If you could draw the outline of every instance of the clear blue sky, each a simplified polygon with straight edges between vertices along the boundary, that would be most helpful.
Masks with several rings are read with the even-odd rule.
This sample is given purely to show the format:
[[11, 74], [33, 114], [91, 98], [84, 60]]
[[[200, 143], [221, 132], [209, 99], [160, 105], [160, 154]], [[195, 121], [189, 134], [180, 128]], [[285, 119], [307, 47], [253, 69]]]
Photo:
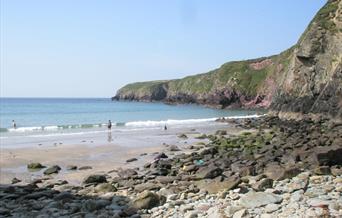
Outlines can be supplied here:
[[215, 68], [228, 61], [253, 58], [276, 54], [295, 44], [299, 37], [315, 14], [324, 4], [326, 0], [288, 0], [284, 1], [264, 0], [253, 1], [249, 0], [230, 1], [226, 0], [177, 0], [169, 1], [151, 0], [141, 1], [123, 0], [119, 1], [111, 0], [60, 0], [56, 1], [36, 0], [1, 0], [1, 81], [0, 96], [14, 97], [109, 97], [114, 95], [117, 89], [126, 84], [132, 82], [149, 80], [178, 78], [193, 74], [202, 73]]

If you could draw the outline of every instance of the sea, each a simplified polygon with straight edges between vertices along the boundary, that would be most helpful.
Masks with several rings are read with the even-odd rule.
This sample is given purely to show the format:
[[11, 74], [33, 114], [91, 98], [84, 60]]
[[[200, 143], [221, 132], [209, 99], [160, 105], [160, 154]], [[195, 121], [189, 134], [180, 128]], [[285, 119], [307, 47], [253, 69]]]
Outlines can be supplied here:
[[[40, 144], [47, 142], [60, 141], [69, 137], [79, 140], [80, 136], [86, 136], [90, 137], [107, 131], [107, 124], [110, 119], [112, 123], [112, 132], [127, 132], [141, 130], [149, 131], [154, 129], [175, 128], [203, 126], [207, 126], [214, 125], [216, 119], [222, 117], [233, 118], [258, 117], [266, 111], [254, 110], [230, 110], [214, 109], [196, 105], [170, 105], [162, 103], [129, 102], [121, 101], [113, 101], [109, 98], [0, 98], [0, 145], [3, 147], [28, 144]], [[16, 128], [13, 128], [12, 121], [16, 122]]]

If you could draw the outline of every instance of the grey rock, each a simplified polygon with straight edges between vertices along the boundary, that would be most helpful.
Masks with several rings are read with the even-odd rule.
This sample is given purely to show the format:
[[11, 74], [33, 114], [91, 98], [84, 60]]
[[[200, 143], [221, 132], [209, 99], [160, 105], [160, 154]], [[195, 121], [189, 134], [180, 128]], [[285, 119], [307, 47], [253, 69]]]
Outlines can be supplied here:
[[133, 162], [139, 160], [136, 158], [129, 158], [131, 159], [127, 159], [126, 162], [128, 163]]
[[156, 193], [148, 191], [145, 191], [141, 193], [133, 200], [133, 205], [138, 209], [150, 209], [154, 207], [159, 206], [160, 202], [160, 197]]
[[264, 191], [268, 188], [272, 188], [273, 184], [273, 180], [268, 178], [264, 178], [252, 185], [252, 188], [257, 191]]
[[196, 174], [197, 178], [202, 179], [211, 179], [216, 177], [222, 174], [223, 170], [217, 167], [213, 166], [204, 166], [206, 167], [201, 167], [197, 172]]
[[27, 168], [30, 169], [38, 169], [47, 168], [40, 163], [36, 162], [33, 163], [31, 163], [27, 165]]
[[269, 204], [267, 205], [266, 205], [265, 210], [266, 211], [264, 212], [271, 213], [278, 210], [280, 206], [281, 205], [275, 204]]
[[58, 201], [63, 200], [70, 200], [74, 198], [73, 194], [72, 194], [69, 192], [62, 192], [58, 194], [53, 198]]
[[106, 177], [103, 175], [90, 175], [84, 179], [83, 184], [91, 184], [106, 183], [107, 181]]
[[78, 169], [80, 170], [88, 170], [93, 168], [90, 166], [83, 166]]
[[65, 169], [70, 170], [77, 170], [77, 166], [75, 165], [69, 165], [65, 167], [67, 168]]
[[56, 174], [62, 169], [57, 165], [53, 165], [55, 166], [52, 166], [46, 169], [44, 172], [45, 175]]
[[119, 177], [124, 178], [122, 179], [127, 179], [131, 178], [139, 173], [136, 173], [138, 172], [132, 169], [127, 169], [123, 170], [119, 170], [119, 172], [117, 173]]
[[269, 204], [276, 203], [280, 203], [283, 199], [280, 195], [272, 194], [273, 193], [259, 192], [249, 192], [240, 198], [239, 202], [243, 207], [248, 208], [255, 208]]

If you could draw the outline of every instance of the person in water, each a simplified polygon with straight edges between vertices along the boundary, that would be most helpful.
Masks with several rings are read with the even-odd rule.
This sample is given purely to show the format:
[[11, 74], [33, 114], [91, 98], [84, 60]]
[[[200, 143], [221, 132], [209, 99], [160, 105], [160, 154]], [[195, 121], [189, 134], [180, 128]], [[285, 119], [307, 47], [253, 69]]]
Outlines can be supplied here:
[[110, 119], [108, 122], [108, 127], [107, 125], [109, 131], [110, 129], [111, 131], [112, 125], [112, 123]]
[[12, 120], [12, 125], [15, 130], [17, 128], [16, 124], [14, 120]]
[[165, 123], [164, 130], [167, 130], [167, 127]]

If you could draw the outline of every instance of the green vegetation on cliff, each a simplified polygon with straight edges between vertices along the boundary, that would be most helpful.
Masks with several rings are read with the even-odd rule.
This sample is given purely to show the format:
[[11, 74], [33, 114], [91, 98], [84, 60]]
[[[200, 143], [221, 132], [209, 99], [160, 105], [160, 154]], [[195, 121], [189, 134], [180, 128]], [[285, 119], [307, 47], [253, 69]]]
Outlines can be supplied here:
[[324, 113], [335, 117], [338, 116], [342, 117], [341, 99], [342, 81], [341, 75], [342, 63], [342, 45], [341, 41], [342, 35], [342, 0], [328, 0], [326, 4], [319, 10], [295, 46], [277, 55], [249, 60], [228, 62], [216, 69], [206, 73], [190, 76], [180, 79], [165, 81], [157, 81], [129, 84], [118, 91], [114, 99], [141, 100], [147, 101], [160, 100], [173, 103], [195, 103], [223, 107], [268, 107], [275, 111], [288, 112], [315, 113]]

